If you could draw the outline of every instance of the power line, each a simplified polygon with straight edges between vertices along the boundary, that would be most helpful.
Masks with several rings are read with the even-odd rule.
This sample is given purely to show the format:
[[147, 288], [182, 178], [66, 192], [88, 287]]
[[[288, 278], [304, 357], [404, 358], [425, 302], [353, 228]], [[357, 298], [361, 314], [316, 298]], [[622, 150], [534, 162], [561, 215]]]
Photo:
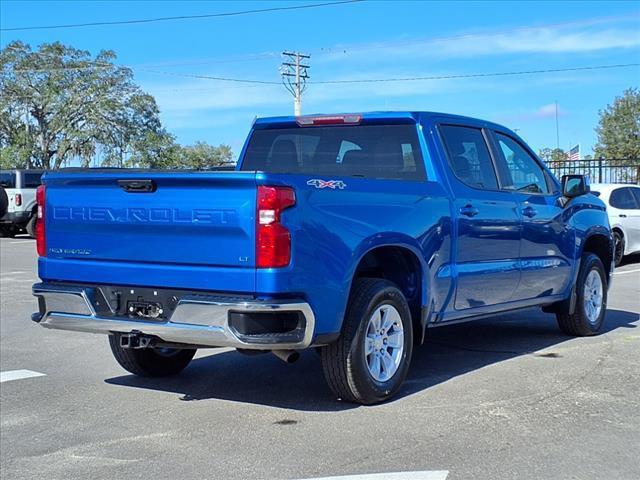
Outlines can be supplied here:
[[120, 25], [139, 24], [179, 20], [213, 18], [237, 16], [280, 11], [298, 10], [310, 8], [315, 8], [361, 2], [366, 0], [341, 0], [331, 2], [268, 8], [210, 14], [162, 17], [116, 21], [90, 22], [84, 23], [34, 26], [3, 28], [0, 31], [19, 31], [87, 27]]
[[[331, 47], [312, 50], [318, 54], [326, 54], [335, 51], [341, 51], [345, 53], [350, 53], [390, 47], [407, 46], [469, 38], [501, 35], [518, 31], [537, 30], [574, 25], [588, 25], [636, 18], [640, 11], [635, 11], [628, 15], [612, 16], [570, 21], [524, 26], [486, 32], [466, 33], [454, 35], [429, 37], [424, 39], [392, 42], [383, 42], [370, 45], [351, 47]], [[263, 52], [238, 57], [219, 59], [214, 58], [203, 61], [155, 64], [148, 64], [120, 65], [89, 60], [81, 60], [85, 63], [92, 64], [82, 67], [68, 67], [68, 69], [80, 70], [94, 68], [113, 68], [114, 65], [118, 67], [134, 69], [139, 68], [162, 68], [221, 63], [239, 62], [261, 60], [275, 57], [279, 52]], [[21, 72], [44, 72], [50, 70], [63, 70], [67, 68], [25, 69], [15, 70]], [[350, 3], [344, 0], [340, 2], [309, 5], [311, 7], [345, 3]], [[34, 51], [28, 54], [57, 57], [57, 55]], [[6, 49], [20, 50], [20, 46], [6, 45]], [[308, 8], [303, 5], [294, 8]], [[353, 1], [367, 1], [365, 0], [349, 0]], [[175, 17], [165, 17], [170, 20]], [[282, 7], [286, 9], [295, 7]]]
[[[620, 64], [547, 69], [501, 72], [474, 73], [466, 74], [455, 74], [431, 76], [400, 77], [394, 78], [328, 80], [312, 81], [306, 82], [313, 84], [347, 84], [370, 83], [398, 82], [413, 81], [441, 80], [452, 79], [510, 76], [534, 74], [553, 73], [623, 68], [636, 67], [640, 66], [640, 63], [631, 63], [629, 64]], [[264, 85], [281, 85], [278, 81], [261, 80], [191, 74], [170, 72], [147, 69], [137, 69], [150, 73], [179, 77], [203, 79], [225, 82]]]
[[464, 74], [429, 76], [404, 77], [396, 78], [361, 79], [345, 80], [329, 80], [309, 82], [315, 84], [336, 84], [369, 83], [396, 82], [430, 80], [437, 80], [467, 78], [509, 76], [533, 74], [579, 71], [607, 69], [638, 67], [640, 63], [632, 63], [628, 64], [619, 64], [562, 68], [552, 69], [530, 70], [521, 71], [499, 72]]
[[273, 85], [280, 85], [280, 82], [275, 81], [252, 79], [247, 79], [224, 77], [206, 75], [182, 73], [170, 72], [156, 70], [143, 68], [137, 68], [138, 71], [145, 71], [145, 72], [170, 76], [211, 80], [236, 83], [254, 84]]
[[[77, 71], [93, 69], [105, 69], [118, 68], [139, 69], [177, 67], [196, 65], [217, 64], [226, 63], [255, 61], [271, 59], [279, 54], [276, 52], [261, 52], [263, 53], [249, 54], [232, 58], [216, 59], [215, 58], [202, 61], [172, 63], [150, 64], [134, 64], [130, 65], [96, 61], [97, 60], [75, 60], [76, 62], [87, 64], [83, 66], [65, 67], [31, 68], [27, 69], [14, 69], [13, 72], [28, 73], [40, 73], [50, 71], [65, 71], [63, 70]], [[27, 51], [28, 55], [35, 55], [57, 59], [61, 57], [54, 53], [50, 53], [37, 51]], [[21, 50], [20, 46], [8, 45], [4, 49], [17, 51]]]

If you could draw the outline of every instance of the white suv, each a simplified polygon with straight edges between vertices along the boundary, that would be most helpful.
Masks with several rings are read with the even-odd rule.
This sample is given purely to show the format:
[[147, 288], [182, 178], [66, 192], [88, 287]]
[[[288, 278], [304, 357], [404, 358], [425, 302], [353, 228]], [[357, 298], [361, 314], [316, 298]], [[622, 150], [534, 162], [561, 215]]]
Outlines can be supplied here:
[[34, 233], [37, 209], [35, 198], [36, 189], [40, 184], [43, 170], [28, 170], [17, 169], [13, 170], [0, 170], [0, 203], [2, 208], [6, 202], [6, 211], [0, 211], [0, 236], [12, 236], [24, 230], [33, 237]]
[[595, 193], [599, 193], [599, 197], [605, 202], [611, 227], [613, 231], [615, 240], [615, 265], [619, 265], [625, 255], [640, 252], [640, 186], [619, 184], [591, 184], [591, 190]]

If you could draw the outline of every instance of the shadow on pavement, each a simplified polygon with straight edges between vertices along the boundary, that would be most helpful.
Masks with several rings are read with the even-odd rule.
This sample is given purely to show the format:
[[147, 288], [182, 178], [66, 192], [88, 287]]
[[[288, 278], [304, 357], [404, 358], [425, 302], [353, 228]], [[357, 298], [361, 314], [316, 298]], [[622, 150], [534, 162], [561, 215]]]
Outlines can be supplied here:
[[[325, 383], [319, 357], [312, 351], [304, 352], [299, 361], [289, 366], [270, 354], [247, 356], [231, 350], [195, 359], [179, 376], [157, 379], [127, 375], [104, 380], [110, 384], [183, 394], [180, 400], [191, 401], [210, 399], [219, 399], [306, 411], [337, 411], [356, 408], [356, 405], [340, 402], [334, 398]], [[538, 309], [429, 330], [425, 345], [415, 348], [409, 376], [396, 399], [424, 390], [455, 377], [491, 364], [538, 351], [574, 339], [559, 332], [554, 315], [544, 314]], [[631, 323], [638, 320], [639, 314], [620, 310], [608, 310], [604, 332], [625, 328], [637, 328]], [[554, 357], [552, 353], [544, 356]]]

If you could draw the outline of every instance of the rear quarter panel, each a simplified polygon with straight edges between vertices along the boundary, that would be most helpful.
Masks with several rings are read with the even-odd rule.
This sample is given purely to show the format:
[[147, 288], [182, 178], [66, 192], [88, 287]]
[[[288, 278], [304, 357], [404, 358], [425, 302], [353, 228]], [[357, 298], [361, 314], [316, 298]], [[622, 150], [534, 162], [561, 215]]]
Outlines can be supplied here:
[[296, 189], [297, 204], [283, 213], [282, 222], [290, 229], [292, 237], [292, 261], [289, 267], [282, 269], [257, 269], [256, 292], [265, 295], [294, 295], [306, 297], [318, 318], [316, 334], [339, 332], [347, 303], [353, 275], [362, 257], [376, 247], [394, 245], [409, 249], [416, 255], [423, 267], [423, 306], [433, 302], [442, 303], [449, 291], [449, 278], [434, 295], [426, 285], [434, 281], [435, 274], [450, 257], [451, 233], [449, 201], [443, 186], [433, 181], [370, 180], [359, 178], [329, 178], [345, 181], [345, 189], [318, 189], [307, 184], [309, 176], [268, 174], [258, 178], [258, 183], [290, 185]]

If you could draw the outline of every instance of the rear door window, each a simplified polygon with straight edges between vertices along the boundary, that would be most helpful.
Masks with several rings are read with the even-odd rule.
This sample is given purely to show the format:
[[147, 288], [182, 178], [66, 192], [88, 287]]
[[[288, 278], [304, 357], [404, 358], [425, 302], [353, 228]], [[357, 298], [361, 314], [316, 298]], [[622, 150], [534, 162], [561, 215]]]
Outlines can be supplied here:
[[635, 196], [637, 208], [639, 208], [640, 210], [640, 188], [636, 187], [630, 187], [630, 191], [631, 190], [633, 195]]
[[276, 129], [255, 130], [250, 139], [241, 168], [244, 171], [262, 171], [270, 173], [286, 173], [308, 175], [343, 176], [382, 179], [425, 180], [425, 170], [415, 125], [359, 125], [349, 126], [300, 127]]
[[41, 183], [42, 172], [23, 172], [23, 182], [22, 188], [37, 188]]
[[636, 199], [631, 190], [631, 188], [625, 187], [613, 190], [610, 196], [609, 201], [610, 205], [615, 208], [627, 210], [630, 209], [635, 209], [639, 208], [637, 204]]
[[477, 128], [451, 125], [442, 125], [440, 129], [447, 151], [451, 167], [456, 177], [464, 183], [474, 188], [483, 189], [498, 190], [498, 185], [495, 170], [490, 155], [489, 150], [481, 130]]

